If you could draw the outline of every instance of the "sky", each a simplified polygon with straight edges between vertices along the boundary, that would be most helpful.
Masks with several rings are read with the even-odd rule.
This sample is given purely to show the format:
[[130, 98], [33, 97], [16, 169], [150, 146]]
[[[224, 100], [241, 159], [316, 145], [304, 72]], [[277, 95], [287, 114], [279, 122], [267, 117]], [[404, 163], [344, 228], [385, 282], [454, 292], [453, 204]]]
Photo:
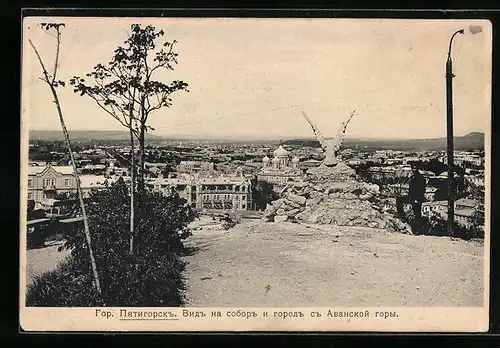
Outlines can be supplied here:
[[[179, 79], [189, 83], [189, 92], [180, 91], [172, 96], [173, 106], [155, 111], [150, 117], [150, 125], [155, 128], [155, 135], [230, 138], [280, 138], [313, 137], [311, 128], [301, 114], [304, 110], [326, 137], [335, 135], [341, 123], [356, 109], [355, 114], [347, 130], [347, 137], [399, 139], [445, 137], [446, 133], [445, 65], [450, 37], [458, 29], [465, 28], [465, 34], [456, 36], [452, 47], [454, 102], [454, 126], [456, 136], [474, 132], [488, 132], [491, 114], [491, 25], [489, 21], [366, 19], [257, 19], [123, 18], [33, 17], [24, 19], [23, 28], [22, 104], [21, 118], [32, 129], [60, 130], [57, 112], [48, 86], [40, 80], [41, 68], [27, 39], [33, 41], [46, 65], [52, 68], [55, 52], [55, 39], [43, 32], [37, 24], [43, 22], [64, 22], [60, 55], [59, 79], [68, 80], [75, 75], [83, 76], [98, 63], [108, 63], [115, 49], [130, 35], [130, 24], [152, 25], [165, 31], [162, 41], [177, 40], [178, 63], [174, 70], [156, 76], [164, 82]], [[118, 122], [104, 112], [91, 99], [74, 94], [71, 87], [59, 88], [62, 109], [68, 130], [126, 130]], [[472, 35], [469, 25], [482, 25], [482, 32]]]

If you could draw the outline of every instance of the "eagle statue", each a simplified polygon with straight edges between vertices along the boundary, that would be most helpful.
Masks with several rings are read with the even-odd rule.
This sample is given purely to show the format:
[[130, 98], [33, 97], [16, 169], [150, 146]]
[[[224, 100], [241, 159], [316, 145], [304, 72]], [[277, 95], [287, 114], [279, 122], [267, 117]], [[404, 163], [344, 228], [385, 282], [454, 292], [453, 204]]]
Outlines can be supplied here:
[[325, 138], [314, 123], [308, 116], [305, 112], [301, 112], [310, 125], [317, 140], [318, 140], [325, 155], [323, 162], [323, 164], [330, 167], [335, 166], [338, 162], [337, 157], [338, 153], [342, 146], [344, 141], [346, 129], [349, 123], [354, 115], [356, 111], [354, 110], [346, 121], [342, 122], [341, 126], [338, 131], [336, 136], [332, 138]]

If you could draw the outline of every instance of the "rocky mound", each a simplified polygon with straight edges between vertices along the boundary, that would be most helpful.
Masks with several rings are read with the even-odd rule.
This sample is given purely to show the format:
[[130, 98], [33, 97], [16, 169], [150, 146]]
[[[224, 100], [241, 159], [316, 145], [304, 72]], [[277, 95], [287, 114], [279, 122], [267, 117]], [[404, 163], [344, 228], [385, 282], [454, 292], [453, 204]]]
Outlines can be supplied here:
[[340, 161], [335, 167], [322, 166], [310, 169], [302, 182], [290, 183], [284, 190], [281, 198], [267, 206], [264, 216], [264, 220], [273, 222], [292, 221], [316, 224], [334, 224], [340, 226], [357, 226], [386, 229], [411, 233], [410, 227], [386, 211], [380, 203], [378, 186], [357, 180], [355, 171]]

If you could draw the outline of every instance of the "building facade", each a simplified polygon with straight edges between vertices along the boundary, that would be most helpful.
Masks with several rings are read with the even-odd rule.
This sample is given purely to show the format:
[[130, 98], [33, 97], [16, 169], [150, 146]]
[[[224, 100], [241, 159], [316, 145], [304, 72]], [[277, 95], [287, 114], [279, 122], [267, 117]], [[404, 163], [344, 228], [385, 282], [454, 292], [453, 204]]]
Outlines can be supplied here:
[[41, 206], [42, 201], [46, 199], [54, 199], [58, 193], [68, 193], [76, 190], [76, 179], [73, 173], [73, 168], [70, 166], [54, 166], [49, 165], [45, 166], [28, 166], [28, 181], [27, 186], [28, 196], [28, 200], [35, 200], [35, 207]]
[[267, 155], [262, 159], [263, 167], [257, 174], [258, 180], [269, 182], [276, 185], [286, 185], [287, 182], [294, 181], [300, 181], [304, 175], [299, 167], [299, 159], [296, 157], [291, 157], [290, 153], [280, 145], [273, 153], [274, 156], [271, 160]]
[[250, 179], [243, 176], [242, 172], [237, 172], [237, 174], [232, 176], [205, 177], [197, 175], [187, 175], [177, 178], [162, 178], [152, 179], [148, 181], [148, 185], [153, 188], [167, 194], [173, 190], [177, 192], [181, 198], [184, 198], [191, 207], [201, 210], [251, 210], [253, 206], [252, 199], [252, 187]]
[[[74, 176], [72, 166], [56, 166], [48, 165], [44, 167], [40, 166], [28, 166], [27, 199], [35, 201], [35, 209], [44, 209], [52, 205], [56, 201], [56, 197], [61, 194], [74, 194], [77, 192], [76, 177]], [[84, 197], [87, 197], [92, 189], [96, 189], [105, 188], [105, 181], [115, 181], [118, 177], [107, 178], [103, 175], [79, 175], [80, 181], [80, 186]]]
[[206, 161], [181, 161], [177, 167], [177, 171], [181, 173], [194, 173], [198, 172], [205, 173], [213, 172], [214, 170], [214, 163]]
[[[455, 221], [459, 224], [467, 228], [471, 227], [473, 223], [473, 219], [476, 211], [477, 203], [474, 199], [467, 199], [463, 198], [455, 201], [454, 207], [455, 217]], [[422, 212], [423, 216], [429, 217], [434, 214], [437, 215], [443, 219], [447, 219], [448, 214], [447, 207], [447, 201], [436, 201], [432, 202], [427, 202], [423, 204], [422, 208]]]

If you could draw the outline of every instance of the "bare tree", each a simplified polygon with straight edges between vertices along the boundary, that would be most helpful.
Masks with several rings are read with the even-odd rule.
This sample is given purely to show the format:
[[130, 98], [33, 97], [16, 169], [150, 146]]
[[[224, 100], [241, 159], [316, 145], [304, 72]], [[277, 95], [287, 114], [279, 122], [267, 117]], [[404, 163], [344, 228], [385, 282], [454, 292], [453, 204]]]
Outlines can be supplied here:
[[[65, 23], [41, 23], [42, 30], [49, 35], [55, 37], [57, 43], [56, 46], [56, 54], [54, 64], [53, 72], [51, 75], [47, 70], [39, 53], [32, 41], [29, 38], [29, 42], [35, 53], [42, 69], [43, 75], [44, 76], [39, 78], [48, 85], [51, 91], [57, 110], [62, 130], [64, 134], [65, 140], [69, 153], [71, 163], [73, 168], [73, 172], [76, 180], [77, 191], [81, 212], [83, 219], [84, 228], [91, 264], [95, 286], [99, 294], [102, 294], [101, 289], [98, 272], [92, 249], [90, 232], [88, 222], [79, 176], [71, 145], [70, 137], [65, 124], [60, 102], [56, 88], [59, 86], [65, 87], [65, 83], [61, 80], [57, 80], [57, 73], [59, 62], [59, 58], [61, 39], [61, 27], [65, 27]], [[51, 30], [55, 31], [55, 35], [51, 33]]]

